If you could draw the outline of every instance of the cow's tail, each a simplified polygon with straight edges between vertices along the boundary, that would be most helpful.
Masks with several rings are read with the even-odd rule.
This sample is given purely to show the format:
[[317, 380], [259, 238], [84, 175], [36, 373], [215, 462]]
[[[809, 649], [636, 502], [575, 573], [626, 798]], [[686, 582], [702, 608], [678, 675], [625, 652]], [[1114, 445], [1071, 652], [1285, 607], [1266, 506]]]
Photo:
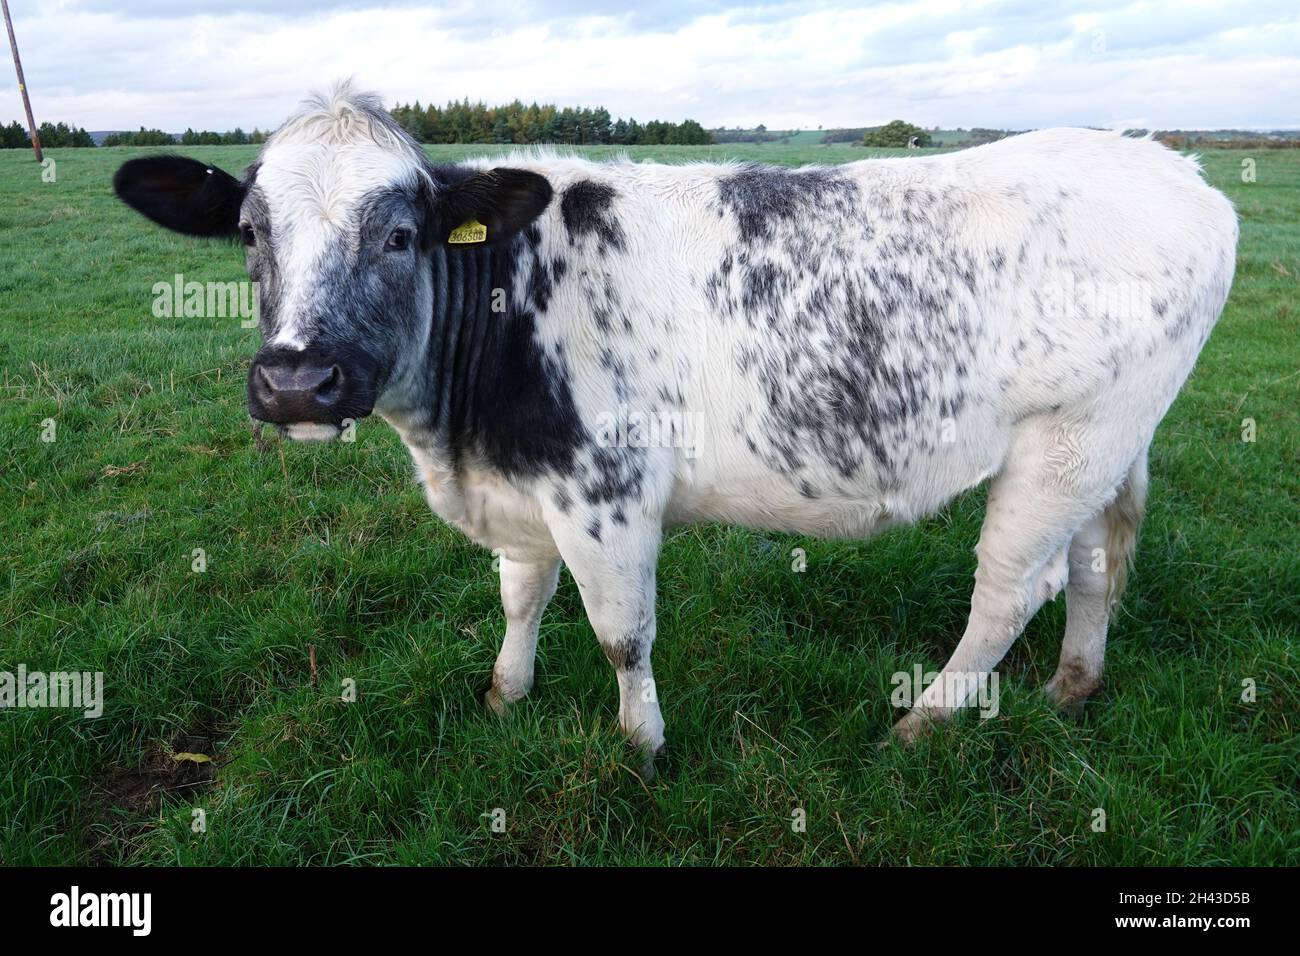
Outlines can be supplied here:
[[1126, 583], [1129, 567], [1132, 562], [1139, 528], [1144, 516], [1148, 484], [1147, 453], [1145, 448], [1132, 465], [1115, 498], [1104, 510], [1107, 540], [1106, 550], [1107, 586], [1107, 600], [1112, 609], [1121, 600]]

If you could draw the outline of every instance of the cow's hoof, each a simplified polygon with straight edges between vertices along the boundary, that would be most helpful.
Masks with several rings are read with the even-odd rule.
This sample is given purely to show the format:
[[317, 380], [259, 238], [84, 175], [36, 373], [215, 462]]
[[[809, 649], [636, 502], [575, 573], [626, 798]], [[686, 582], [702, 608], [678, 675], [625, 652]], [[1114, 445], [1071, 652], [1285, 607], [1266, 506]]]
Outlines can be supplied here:
[[911, 711], [893, 726], [888, 737], [877, 746], [882, 749], [896, 743], [905, 746], [910, 746], [923, 737], [928, 735], [933, 730], [933, 719], [918, 711]]
[[1085, 705], [1088, 694], [1081, 694], [1072, 691], [1066, 687], [1054, 686], [1050, 681], [1044, 688], [1044, 693], [1052, 707], [1061, 714], [1074, 720], [1079, 720], [1085, 715]]
[[484, 702], [488, 710], [500, 716], [504, 715], [517, 700], [511, 700], [504, 697], [495, 685], [494, 685], [487, 690], [484, 696]]
[[1099, 688], [1101, 680], [1100, 674], [1092, 674], [1078, 661], [1062, 661], [1056, 673], [1044, 687], [1044, 694], [1056, 709], [1076, 719], [1083, 715], [1085, 701]]
[[643, 784], [648, 784], [654, 781], [658, 775], [656, 760], [664, 756], [667, 744], [660, 744], [648, 757], [646, 753], [646, 747], [634, 745], [634, 751], [641, 760], [636, 772]]

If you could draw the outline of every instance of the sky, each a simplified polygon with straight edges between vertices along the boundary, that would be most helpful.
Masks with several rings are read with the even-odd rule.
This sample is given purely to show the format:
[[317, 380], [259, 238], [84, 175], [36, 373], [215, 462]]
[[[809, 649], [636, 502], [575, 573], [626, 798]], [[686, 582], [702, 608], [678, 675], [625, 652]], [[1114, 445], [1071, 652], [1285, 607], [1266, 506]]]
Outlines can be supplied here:
[[[306, 94], [349, 76], [388, 102], [482, 100], [490, 105], [515, 100], [607, 107], [615, 117], [699, 121], [707, 127], [829, 128], [871, 126], [899, 118], [924, 126], [1024, 129], [1055, 125], [1173, 128], [1300, 128], [1300, 0], [1203, 3], [1196, 0], [1100, 0], [1090, 3], [1020, 0], [880, 2], [753, 0], [749, 3], [579, 0], [444, 0], [438, 3], [375, 0], [9, 0], [36, 120], [66, 121], [90, 130], [275, 128]], [[15, 78], [9, 71], [0, 93], [0, 124], [23, 116]]]

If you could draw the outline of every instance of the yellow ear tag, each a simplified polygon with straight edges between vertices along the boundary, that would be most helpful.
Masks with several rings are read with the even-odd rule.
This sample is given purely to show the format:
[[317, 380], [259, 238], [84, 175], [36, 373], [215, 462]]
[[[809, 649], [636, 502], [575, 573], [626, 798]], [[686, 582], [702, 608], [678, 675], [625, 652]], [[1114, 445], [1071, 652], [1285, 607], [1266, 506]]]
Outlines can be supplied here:
[[465, 244], [480, 243], [486, 241], [488, 228], [474, 219], [470, 219], [451, 231], [448, 241], [451, 244]]

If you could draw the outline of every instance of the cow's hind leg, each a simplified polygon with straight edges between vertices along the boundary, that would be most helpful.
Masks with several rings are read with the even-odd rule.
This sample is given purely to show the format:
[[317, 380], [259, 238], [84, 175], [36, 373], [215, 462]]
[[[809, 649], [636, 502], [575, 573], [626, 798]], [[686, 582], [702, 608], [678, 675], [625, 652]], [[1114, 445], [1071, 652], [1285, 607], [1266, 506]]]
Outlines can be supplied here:
[[1145, 450], [1134, 464], [1114, 500], [1090, 520], [1074, 535], [1069, 548], [1069, 578], [1067, 588], [1067, 624], [1057, 671], [1045, 688], [1050, 699], [1062, 708], [1077, 708], [1101, 684], [1109, 616], [1122, 594], [1128, 564], [1131, 559], [1144, 510], [1147, 482]]
[[544, 610], [556, 590], [560, 561], [558, 557], [534, 562], [522, 562], [509, 559], [503, 555], [500, 559], [500, 585], [502, 605], [507, 623], [505, 635], [493, 671], [492, 684], [485, 696], [487, 706], [500, 714], [508, 705], [521, 699], [531, 690], [540, 621]]
[[[907, 742], [924, 732], [932, 721], [946, 718], [969, 704], [1022, 631], [1030, 616], [1043, 602], [1043, 581], [1049, 565], [1066, 547], [1078, 529], [1110, 499], [1123, 474], [1125, 457], [1118, 466], [1103, 457], [1118, 443], [1104, 441], [1094, 430], [1077, 423], [1069, 426], [1057, 420], [1042, 418], [1022, 423], [1014, 435], [1004, 468], [989, 484], [987, 509], [977, 550], [978, 562], [968, 624], [958, 645], [939, 677], [919, 695], [911, 712], [895, 725], [895, 735]], [[1085, 448], [1098, 449], [1098, 458], [1090, 460], [1080, 452]]]

